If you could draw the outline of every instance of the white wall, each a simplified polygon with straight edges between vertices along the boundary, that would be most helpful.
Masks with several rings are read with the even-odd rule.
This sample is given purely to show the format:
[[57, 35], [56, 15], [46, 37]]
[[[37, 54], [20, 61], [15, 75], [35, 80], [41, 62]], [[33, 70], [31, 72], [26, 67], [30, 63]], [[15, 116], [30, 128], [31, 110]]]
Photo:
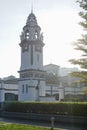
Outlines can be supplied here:
[[0, 84], [0, 102], [6, 101], [5, 100], [5, 93], [12, 93], [18, 95], [18, 84], [7, 84], [4, 83]]
[[5, 97], [4, 96], [4, 89], [0, 89], [0, 102], [4, 102], [5, 98], [4, 100]]
[[55, 97], [41, 97], [40, 96], [39, 101], [44, 102], [55, 102], [55, 100], [56, 102]]
[[[38, 84], [38, 80], [37, 79], [35, 80], [36, 79], [28, 80], [30, 79], [27, 80], [19, 81], [19, 101], [26, 101], [24, 100], [29, 101], [36, 101], [37, 100], [39, 96], [45, 96], [45, 81], [40, 81], [39, 88], [40, 89], [36, 89]], [[28, 90], [26, 93], [26, 88], [28, 85]], [[22, 91], [23, 89], [23, 84], [24, 86], [24, 92]]]
[[13, 93], [18, 95], [18, 84], [4, 84], [5, 93]]

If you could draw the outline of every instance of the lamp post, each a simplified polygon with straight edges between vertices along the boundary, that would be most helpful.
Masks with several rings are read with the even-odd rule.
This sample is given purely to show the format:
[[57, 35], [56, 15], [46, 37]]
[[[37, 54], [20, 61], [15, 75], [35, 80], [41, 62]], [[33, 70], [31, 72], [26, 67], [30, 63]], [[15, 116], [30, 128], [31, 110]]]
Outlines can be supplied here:
[[54, 119], [56, 118], [52, 117], [51, 118], [51, 130], [53, 130], [54, 126]]

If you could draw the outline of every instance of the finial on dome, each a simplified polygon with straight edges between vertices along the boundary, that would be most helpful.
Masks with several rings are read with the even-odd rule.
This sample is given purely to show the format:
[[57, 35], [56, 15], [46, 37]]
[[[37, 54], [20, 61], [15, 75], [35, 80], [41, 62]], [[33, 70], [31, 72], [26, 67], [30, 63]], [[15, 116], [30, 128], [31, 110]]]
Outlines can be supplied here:
[[33, 4], [32, 2], [31, 9], [31, 13], [33, 13]]

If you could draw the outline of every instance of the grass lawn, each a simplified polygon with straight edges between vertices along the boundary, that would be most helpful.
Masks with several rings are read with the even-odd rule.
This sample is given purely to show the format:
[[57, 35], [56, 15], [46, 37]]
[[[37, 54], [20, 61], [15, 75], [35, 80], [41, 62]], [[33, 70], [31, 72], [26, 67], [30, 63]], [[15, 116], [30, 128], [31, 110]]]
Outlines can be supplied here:
[[[36, 126], [32, 126], [19, 124], [15, 124], [5, 123], [1, 122], [0, 125], [0, 130], [50, 130], [50, 128], [40, 127]], [[59, 128], [55, 129], [53, 130], [63, 130], [61, 129], [57, 129]]]

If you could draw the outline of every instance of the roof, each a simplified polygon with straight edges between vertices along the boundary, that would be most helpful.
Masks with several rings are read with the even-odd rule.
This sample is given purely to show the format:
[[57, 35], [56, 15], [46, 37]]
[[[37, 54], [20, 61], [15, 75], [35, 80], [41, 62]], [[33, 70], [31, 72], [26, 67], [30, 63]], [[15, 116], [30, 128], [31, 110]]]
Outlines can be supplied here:
[[7, 79], [3, 80], [5, 79], [1, 80], [0, 78], [0, 83], [9, 84], [18, 84], [19, 78], [15, 78], [11, 79]]
[[44, 65], [44, 67], [50, 66], [59, 67], [61, 66], [54, 64], [51, 63], [51, 64]]
[[13, 79], [9, 79], [4, 81], [5, 84], [18, 84], [19, 79], [17, 78]]

